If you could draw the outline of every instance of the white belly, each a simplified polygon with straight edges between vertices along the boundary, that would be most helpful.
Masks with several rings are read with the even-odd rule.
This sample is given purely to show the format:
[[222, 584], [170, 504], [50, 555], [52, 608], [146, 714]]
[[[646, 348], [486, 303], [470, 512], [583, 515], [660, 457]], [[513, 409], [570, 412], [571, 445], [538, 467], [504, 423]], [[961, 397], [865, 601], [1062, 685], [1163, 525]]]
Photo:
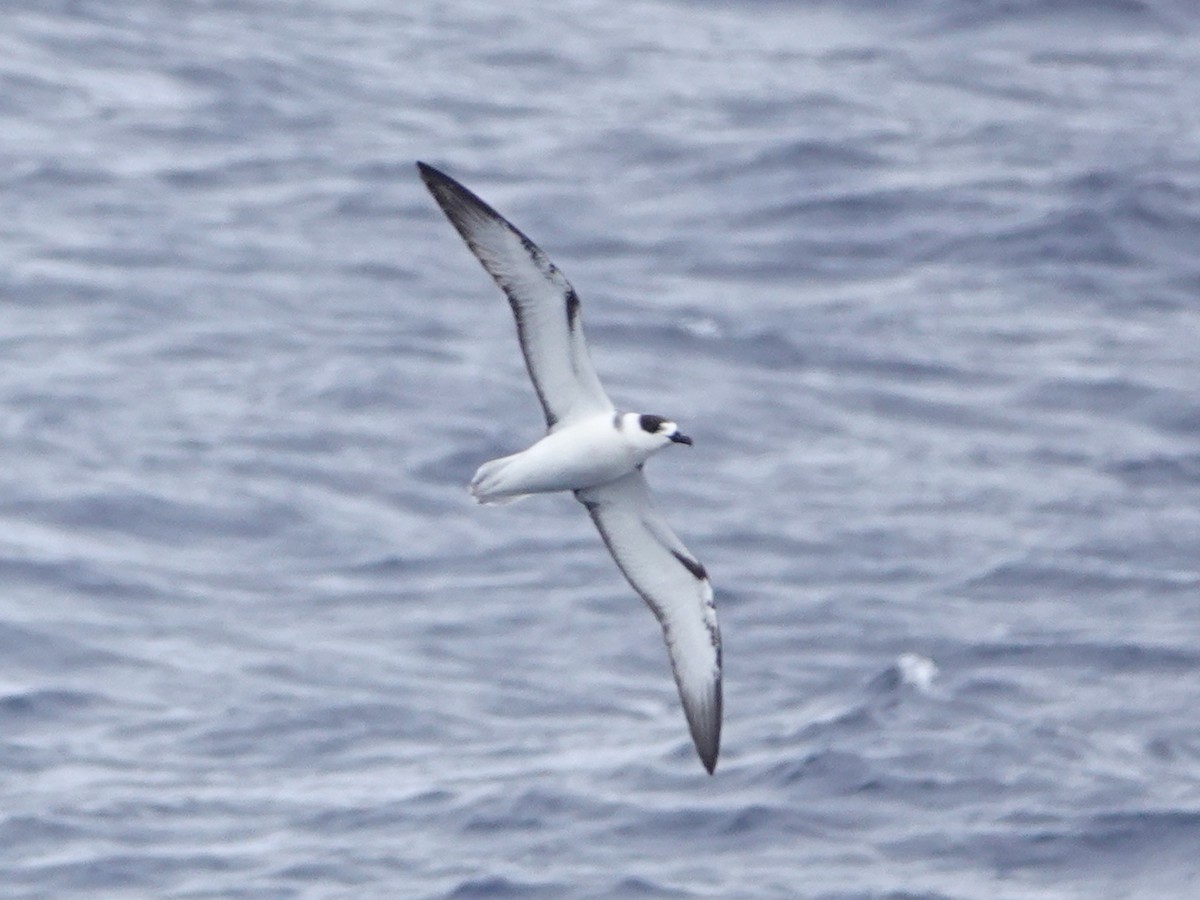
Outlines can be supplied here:
[[548, 435], [520, 453], [487, 462], [478, 469], [471, 483], [471, 494], [482, 503], [494, 502], [527, 494], [581, 489], [608, 483], [630, 472], [650, 455], [650, 448], [639, 447], [614, 427], [612, 414], [588, 419]]

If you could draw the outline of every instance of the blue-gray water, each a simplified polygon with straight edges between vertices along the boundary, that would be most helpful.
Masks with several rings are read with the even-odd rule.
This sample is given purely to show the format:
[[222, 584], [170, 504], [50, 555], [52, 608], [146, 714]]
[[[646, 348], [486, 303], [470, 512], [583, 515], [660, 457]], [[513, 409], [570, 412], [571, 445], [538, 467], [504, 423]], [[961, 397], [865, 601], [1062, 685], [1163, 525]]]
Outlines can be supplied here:
[[[1192, 897], [1200, 890], [1200, 19], [1183, 0], [873, 3], [464, 3], [42, 0], [0, 11], [0, 577], [0, 894], [6, 897], [610, 897], [997, 898]], [[491, 510], [472, 506], [463, 487], [478, 463], [536, 439], [541, 421], [504, 301], [422, 189], [412, 163], [419, 157], [446, 169], [500, 208], [545, 248], [579, 288], [596, 364], [619, 405], [674, 416], [697, 441], [653, 460], [647, 472], [671, 521], [714, 576], [725, 642], [726, 720], [721, 765], [710, 779], [694, 757], [654, 620], [617, 573], [580, 506], [564, 495]]]

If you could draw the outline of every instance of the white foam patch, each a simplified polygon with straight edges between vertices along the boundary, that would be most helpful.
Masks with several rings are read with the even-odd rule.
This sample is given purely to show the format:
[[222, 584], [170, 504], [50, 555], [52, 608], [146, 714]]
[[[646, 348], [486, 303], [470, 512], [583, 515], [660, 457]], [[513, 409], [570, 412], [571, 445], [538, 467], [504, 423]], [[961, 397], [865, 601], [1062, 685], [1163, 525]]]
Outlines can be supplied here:
[[928, 691], [938, 673], [938, 668], [932, 659], [913, 653], [903, 653], [897, 659], [895, 665], [903, 683], [908, 684], [922, 691]]

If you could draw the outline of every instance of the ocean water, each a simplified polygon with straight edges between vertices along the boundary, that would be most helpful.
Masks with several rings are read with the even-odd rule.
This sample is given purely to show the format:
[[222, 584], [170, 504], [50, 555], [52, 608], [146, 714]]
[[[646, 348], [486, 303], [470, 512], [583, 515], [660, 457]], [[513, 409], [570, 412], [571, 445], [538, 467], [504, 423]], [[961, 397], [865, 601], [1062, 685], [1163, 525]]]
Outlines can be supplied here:
[[[0, 584], [0, 895], [5, 897], [1182, 898], [1200, 894], [1200, 13], [1168, 0], [874, 3], [483, 3], [40, 0], [0, 11]], [[691, 748], [655, 622], [615, 569], [582, 509], [566, 495], [478, 509], [463, 490], [477, 463], [531, 443], [542, 424], [504, 302], [419, 184], [416, 158], [444, 168], [497, 206], [544, 247], [579, 289], [594, 360], [619, 406], [673, 416], [697, 442], [646, 467], [666, 514], [714, 578], [725, 643], [726, 717], [720, 767], [708, 778]]]

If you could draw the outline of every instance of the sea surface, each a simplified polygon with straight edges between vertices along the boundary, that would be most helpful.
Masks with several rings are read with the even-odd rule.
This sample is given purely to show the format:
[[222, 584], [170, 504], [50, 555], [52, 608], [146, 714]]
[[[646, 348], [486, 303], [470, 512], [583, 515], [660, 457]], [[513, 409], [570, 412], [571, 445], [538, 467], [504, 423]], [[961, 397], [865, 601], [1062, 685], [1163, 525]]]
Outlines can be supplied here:
[[[1192, 898], [1200, 893], [1200, 10], [1184, 0], [925, 0], [921, 2], [398, 2], [394, 0], [40, 0], [5, 4], [0, 17], [0, 896], [7, 898], [1001, 898]], [[583, 510], [568, 494], [481, 509], [464, 492], [475, 466], [538, 439], [543, 425], [505, 302], [420, 185], [416, 159], [441, 167], [497, 206], [546, 250], [578, 288], [596, 366], [619, 407], [674, 417], [695, 440], [646, 466], [662, 508], [715, 582], [725, 646], [725, 732], [716, 776], [705, 775], [690, 743], [655, 620], [617, 572]]]

